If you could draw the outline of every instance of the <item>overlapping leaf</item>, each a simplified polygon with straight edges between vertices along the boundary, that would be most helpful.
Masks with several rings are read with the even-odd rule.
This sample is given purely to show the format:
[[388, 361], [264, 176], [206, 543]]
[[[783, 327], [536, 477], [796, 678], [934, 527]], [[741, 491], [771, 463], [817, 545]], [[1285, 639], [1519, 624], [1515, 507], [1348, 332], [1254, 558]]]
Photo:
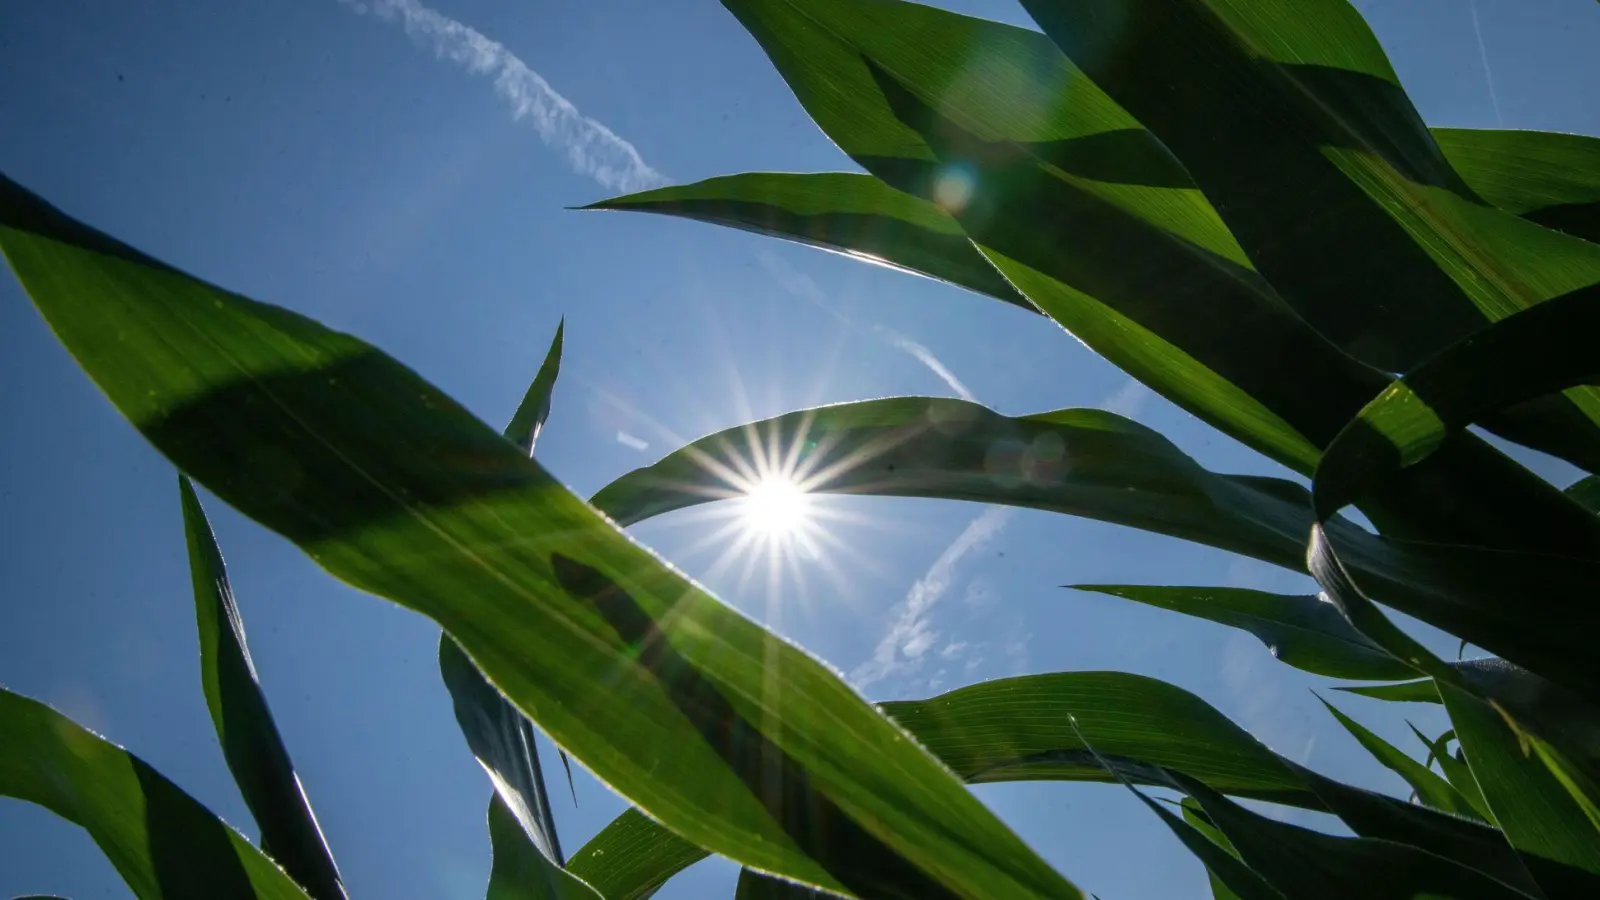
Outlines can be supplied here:
[[1591, 136], [1521, 130], [1487, 130], [1435, 128], [1430, 131], [1444, 157], [1477, 196], [1503, 210], [1547, 227], [1592, 241], [1600, 241], [1600, 139]]
[[1383, 766], [1401, 777], [1412, 789], [1422, 803], [1432, 808], [1467, 818], [1480, 818], [1476, 808], [1448, 781], [1349, 717], [1324, 700], [1325, 706], [1340, 724]]
[[143, 761], [99, 737], [38, 702], [0, 688], [0, 794], [36, 804], [85, 829], [140, 900], [211, 900], [220, 896], [248, 900], [309, 900], [305, 891], [243, 837]]
[[[1354, 7], [1342, 0], [1190, 0], [1024, 0], [1023, 5], [1068, 57], [1181, 160], [1264, 276], [1302, 317], [1352, 354], [1387, 371], [1403, 371], [1484, 325], [1554, 296], [1600, 281], [1600, 246], [1546, 229], [1485, 204], [1451, 167], [1399, 84], [1380, 45]], [[1579, 464], [1596, 466], [1600, 395], [1583, 389], [1564, 402], [1521, 410], [1525, 437], [1549, 436], [1557, 447], [1583, 446]]]
[[611, 822], [573, 855], [567, 866], [568, 871], [588, 882], [607, 900], [638, 900], [649, 896], [674, 875], [708, 855], [706, 851], [676, 835], [631, 807]]
[[507, 804], [504, 795], [497, 791], [491, 798], [487, 819], [491, 840], [493, 859], [485, 900], [608, 900], [551, 860], [544, 850], [534, 844], [525, 826]]
[[317, 900], [342, 900], [346, 895], [337, 869], [272, 716], [246, 644], [243, 622], [209, 523], [189, 480], [180, 475], [178, 481], [198, 626], [202, 683], [206, 700], [226, 762], [259, 828], [262, 848]]
[[627, 539], [524, 455], [418, 376], [364, 343], [289, 312], [212, 288], [82, 225], [7, 180], [0, 187], [0, 248], [57, 335], [120, 410], [168, 457], [227, 502], [301, 546], [328, 571], [360, 588], [394, 600], [436, 619], [507, 696], [607, 782], [694, 842], [753, 866], [867, 896], [1079, 897], [1078, 892], [1030, 851], [958, 783], [822, 665], [710, 597]]

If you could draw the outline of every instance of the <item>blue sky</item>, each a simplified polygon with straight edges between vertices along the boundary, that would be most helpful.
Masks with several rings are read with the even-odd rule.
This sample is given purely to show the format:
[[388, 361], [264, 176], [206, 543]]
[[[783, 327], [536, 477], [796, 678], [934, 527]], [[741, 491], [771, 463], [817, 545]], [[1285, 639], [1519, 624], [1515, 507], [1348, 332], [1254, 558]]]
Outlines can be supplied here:
[[[512, 413], [561, 315], [567, 319], [567, 358], [539, 458], [584, 495], [690, 438], [749, 419], [818, 403], [896, 394], [968, 395], [1010, 414], [1073, 406], [1107, 406], [1157, 428], [1214, 469], [1270, 473], [1272, 468], [1129, 380], [1048, 322], [956, 289], [794, 246], [687, 222], [563, 210], [654, 180], [681, 181], [746, 170], [829, 170], [851, 166], [808, 120], [754, 43], [713, 0], [433, 0], [436, 6], [378, 0], [47, 1], [0, 4], [0, 168], [72, 213], [202, 277], [361, 335], [417, 369], [497, 427]], [[1398, 793], [1399, 782], [1362, 754], [1308, 693], [1323, 682], [1277, 664], [1252, 637], [1057, 585], [1076, 582], [1230, 584], [1288, 591], [1309, 587], [1304, 578], [1214, 551], [1089, 521], [928, 501], [851, 499], [828, 501], [846, 546], [778, 580], [740, 562], [717, 570], [704, 519], [669, 515], [635, 529], [639, 538], [852, 677], [872, 699], [922, 697], [974, 680], [1028, 672], [1115, 669], [1150, 674], [1195, 691], [1282, 752], [1335, 776]], [[144, 757], [247, 834], [254, 830], [218, 752], [199, 686], [195, 635], [173, 473], [81, 375], [9, 277], [0, 284], [0, 684], [49, 702]], [[490, 788], [458, 734], [433, 662], [436, 629], [425, 619], [335, 583], [286, 542], [209, 501], [273, 709], [354, 897], [463, 899], [481, 896], [489, 864], [483, 815]], [[1430, 124], [1600, 132], [1600, 5], [1577, 0], [1406, 0], [1360, 2]], [[1118, 787], [1038, 784], [981, 787], [978, 794], [1072, 879], [1110, 900], [1192, 897], [1203, 891], [1203, 874], [1147, 812]], [[48, 891], [80, 899], [128, 893], [83, 833], [34, 807], [0, 799], [0, 895]], [[556, 784], [563, 843], [574, 850], [625, 804], [582, 773], [575, 808]], [[714, 860], [691, 869], [659, 897], [731, 896], [734, 868]], [[1403, 746], [1417, 749], [1396, 709], [1352, 699], [1341, 704]], [[1024, 24], [1012, 0], [946, 0], [949, 8]], [[1427, 731], [1443, 729], [1435, 711], [1405, 709]]]

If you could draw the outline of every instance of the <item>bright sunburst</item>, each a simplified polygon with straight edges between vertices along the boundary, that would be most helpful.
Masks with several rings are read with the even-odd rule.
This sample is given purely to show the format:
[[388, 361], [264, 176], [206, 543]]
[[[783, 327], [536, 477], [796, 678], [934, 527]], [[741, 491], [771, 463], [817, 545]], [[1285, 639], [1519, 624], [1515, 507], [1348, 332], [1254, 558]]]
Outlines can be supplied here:
[[741, 501], [743, 518], [750, 529], [768, 538], [780, 539], [804, 530], [809, 525], [810, 509], [810, 496], [794, 479], [778, 474], [768, 474], [751, 486]]

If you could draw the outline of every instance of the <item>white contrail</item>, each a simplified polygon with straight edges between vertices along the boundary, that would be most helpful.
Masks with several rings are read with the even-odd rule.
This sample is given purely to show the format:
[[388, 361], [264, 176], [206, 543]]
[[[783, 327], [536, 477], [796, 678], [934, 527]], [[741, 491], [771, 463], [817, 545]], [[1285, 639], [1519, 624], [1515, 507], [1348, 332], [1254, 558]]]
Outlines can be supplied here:
[[416, 0], [338, 0], [359, 14], [370, 14], [383, 21], [398, 24], [410, 37], [430, 47], [436, 57], [457, 63], [472, 74], [492, 76], [495, 91], [510, 106], [514, 121], [528, 121], [546, 145], [564, 153], [573, 169], [610, 189], [630, 192], [666, 184], [662, 175], [645, 163], [635, 147], [601, 123], [587, 117], [503, 45], [468, 26], [446, 16]]
[[929, 626], [928, 613], [949, 588], [957, 566], [964, 558], [988, 544], [1004, 527], [1012, 512], [1009, 508], [991, 507], [975, 518], [943, 552], [925, 574], [911, 588], [897, 612], [894, 622], [875, 648], [873, 658], [855, 669], [849, 679], [859, 688], [864, 688], [919, 664], [922, 656], [937, 642], [939, 635]]
[[880, 325], [879, 330], [887, 336], [892, 345], [904, 351], [920, 362], [941, 379], [958, 395], [965, 400], [975, 402], [976, 398], [972, 393], [927, 347], [899, 333]]
[[1493, 81], [1492, 74], [1477, 10], [1476, 0], [1469, 0], [1469, 7], [1487, 83], [1489, 94], [1499, 127], [1504, 127], [1504, 122]]

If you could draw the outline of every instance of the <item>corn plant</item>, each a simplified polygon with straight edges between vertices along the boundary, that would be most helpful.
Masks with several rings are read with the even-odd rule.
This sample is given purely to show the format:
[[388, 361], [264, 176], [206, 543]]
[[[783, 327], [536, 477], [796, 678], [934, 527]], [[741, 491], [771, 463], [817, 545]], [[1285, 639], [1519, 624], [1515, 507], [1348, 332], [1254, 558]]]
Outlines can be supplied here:
[[[508, 429], [498, 434], [402, 364], [356, 338], [197, 280], [77, 221], [9, 179], [0, 184], [0, 247], [41, 313], [109, 400], [178, 468], [207, 698], [224, 755], [261, 832], [254, 845], [140, 760], [35, 701], [0, 691], [0, 792], [44, 806], [87, 829], [140, 898], [344, 898], [344, 886], [262, 696], [218, 550], [191, 482], [292, 541], [335, 577], [432, 618], [442, 627], [439, 664], [469, 746], [492, 779], [490, 898], [643, 898], [708, 853], [744, 865], [737, 897], [1082, 898], [964, 787], [1017, 780], [1122, 782], [1206, 865], [1215, 898], [1290, 900], [1357, 897], [1547, 900], [1600, 897], [1600, 670], [1600, 477], [1559, 490], [1468, 429], [1472, 426], [1600, 473], [1600, 140], [1574, 135], [1427, 128], [1359, 14], [1343, 0], [1025, 0], [1038, 32], [896, 0], [726, 0], [818, 125], [864, 172], [735, 175], [616, 198], [594, 206], [693, 218], [871, 258], [1046, 316], [1133, 377], [1304, 480], [1211, 473], [1153, 430], [1106, 411], [1071, 408], [1012, 418], [966, 401], [905, 396], [798, 411], [702, 438], [580, 500], [531, 457], [557, 379], [561, 333]], [[1385, 701], [1442, 704], [1452, 724], [1419, 761], [1330, 705], [1330, 714], [1415, 793], [1407, 800], [1343, 784], [1280, 756], [1181, 687], [1114, 671], [1045, 673], [974, 684], [930, 699], [869, 704], [823, 665], [708, 595], [620, 531], [647, 517], [737, 494], [727, 475], [750, 436], [794, 451], [807, 490], [1008, 504], [1110, 521], [1216, 547], [1314, 576], [1322, 593], [1303, 597], [1207, 586], [1095, 585], [1083, 588], [1250, 631], [1286, 663]], [[534, 726], [636, 805], [567, 859], [556, 840]], [[1446, 662], [1394, 623], [1384, 608], [1410, 614], [1494, 655]], [[1265, 817], [1239, 798], [1332, 813], [1351, 834], [1332, 836]], [[1050, 451], [994, 467], [996, 442]]]

